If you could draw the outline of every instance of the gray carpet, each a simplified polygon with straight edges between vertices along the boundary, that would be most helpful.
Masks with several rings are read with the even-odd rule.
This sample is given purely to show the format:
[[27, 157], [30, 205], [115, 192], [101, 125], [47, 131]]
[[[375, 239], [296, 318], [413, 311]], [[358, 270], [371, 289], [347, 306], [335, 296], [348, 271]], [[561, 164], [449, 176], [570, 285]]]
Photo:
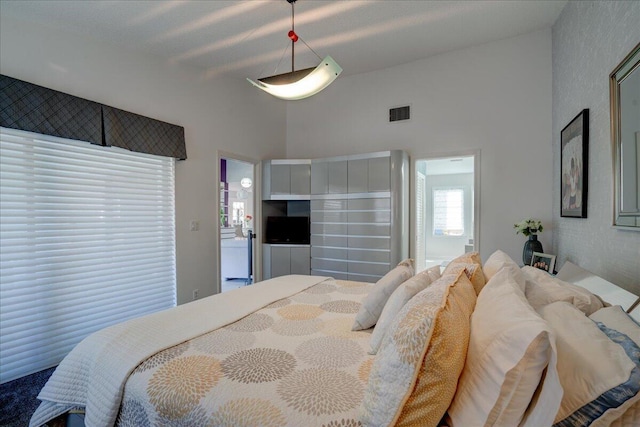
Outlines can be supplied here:
[[36, 398], [39, 392], [53, 372], [55, 368], [51, 368], [25, 377], [14, 380], [0, 385], [0, 426], [5, 427], [24, 427], [28, 426], [30, 418], [33, 413], [39, 405], [40, 401]]

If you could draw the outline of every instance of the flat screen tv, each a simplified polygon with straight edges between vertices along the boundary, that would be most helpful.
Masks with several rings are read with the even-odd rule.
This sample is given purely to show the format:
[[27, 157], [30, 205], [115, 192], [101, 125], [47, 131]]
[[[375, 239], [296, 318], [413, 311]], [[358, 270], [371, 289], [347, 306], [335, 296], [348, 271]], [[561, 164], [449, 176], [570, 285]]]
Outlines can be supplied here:
[[266, 233], [266, 243], [279, 244], [310, 244], [310, 222], [309, 217], [295, 217], [267, 216]]

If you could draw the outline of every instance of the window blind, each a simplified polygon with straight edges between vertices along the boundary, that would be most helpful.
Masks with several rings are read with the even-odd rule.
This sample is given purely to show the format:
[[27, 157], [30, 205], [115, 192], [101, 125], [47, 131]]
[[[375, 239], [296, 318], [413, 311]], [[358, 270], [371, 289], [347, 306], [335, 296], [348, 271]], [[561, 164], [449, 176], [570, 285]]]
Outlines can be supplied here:
[[464, 190], [460, 188], [454, 188], [450, 189], [433, 189], [433, 236], [462, 236], [464, 233], [464, 208], [463, 204], [464, 198]]
[[56, 365], [81, 340], [92, 332], [127, 319], [175, 306], [176, 302], [174, 178], [175, 159], [111, 148], [0, 127], [0, 382], [5, 382]]

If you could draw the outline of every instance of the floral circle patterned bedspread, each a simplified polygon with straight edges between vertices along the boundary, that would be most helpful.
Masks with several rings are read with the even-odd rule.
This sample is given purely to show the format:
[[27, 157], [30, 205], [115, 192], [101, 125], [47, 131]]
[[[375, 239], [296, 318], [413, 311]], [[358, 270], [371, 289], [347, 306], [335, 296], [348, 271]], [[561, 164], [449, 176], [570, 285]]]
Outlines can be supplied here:
[[304, 291], [273, 303], [236, 322], [158, 353], [145, 361], [134, 370], [127, 381], [117, 424], [121, 426], [261, 426], [265, 427], [298, 426], [354, 427], [360, 425], [357, 419], [374, 356], [367, 355], [371, 330], [351, 331], [355, 316], [372, 285], [368, 283], [336, 280], [317, 284]]

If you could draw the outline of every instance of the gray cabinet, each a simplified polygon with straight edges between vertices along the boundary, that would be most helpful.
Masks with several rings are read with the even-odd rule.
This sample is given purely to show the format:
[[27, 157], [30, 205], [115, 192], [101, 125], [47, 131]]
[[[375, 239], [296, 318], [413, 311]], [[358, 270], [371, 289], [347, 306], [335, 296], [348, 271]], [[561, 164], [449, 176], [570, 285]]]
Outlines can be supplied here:
[[385, 192], [391, 190], [391, 174], [390, 165], [391, 157], [380, 157], [378, 158], [368, 159], [368, 192]]
[[311, 179], [310, 168], [310, 164], [308, 163], [306, 164], [296, 164], [290, 165], [290, 194], [295, 195], [310, 195], [310, 183]]
[[290, 183], [291, 179], [290, 174], [290, 165], [272, 164], [271, 167], [271, 180], [270, 178], [271, 194], [274, 195], [285, 195], [291, 193], [291, 187]]
[[[311, 229], [311, 273], [342, 279], [375, 282], [401, 260], [408, 257], [408, 156], [401, 150], [367, 155], [349, 156], [312, 162]], [[345, 178], [335, 171], [343, 171], [346, 162], [346, 186], [341, 186], [341, 192], [330, 192], [330, 181]], [[316, 171], [323, 171], [319, 176]]]
[[268, 160], [263, 162], [263, 200], [298, 200], [302, 198], [308, 199], [311, 192], [311, 165], [309, 160]]
[[348, 161], [333, 161], [328, 163], [327, 171], [328, 175], [328, 194], [339, 194], [347, 192], [348, 182]]
[[354, 193], [387, 192], [391, 190], [390, 183], [390, 158], [388, 157], [379, 157], [368, 159], [357, 159], [348, 161], [348, 193]]
[[313, 160], [311, 166], [311, 195], [383, 192], [389, 192], [391, 188], [391, 176], [389, 151], [385, 153], [375, 153], [369, 159], [368, 155], [346, 156], [330, 159]]
[[348, 184], [348, 162], [343, 160], [328, 161], [322, 160], [312, 161], [311, 170], [311, 194], [319, 195], [322, 194], [341, 194], [347, 192]]
[[312, 160], [275, 160], [263, 162], [263, 200], [310, 200], [310, 245], [263, 245], [263, 275], [264, 279], [289, 274], [311, 274], [358, 281], [375, 282], [409, 254], [409, 195], [408, 156], [404, 151], [395, 150], [383, 152]]
[[310, 275], [310, 245], [283, 245], [263, 244], [263, 258], [264, 262], [263, 271], [263, 279], [267, 279], [292, 274]]

